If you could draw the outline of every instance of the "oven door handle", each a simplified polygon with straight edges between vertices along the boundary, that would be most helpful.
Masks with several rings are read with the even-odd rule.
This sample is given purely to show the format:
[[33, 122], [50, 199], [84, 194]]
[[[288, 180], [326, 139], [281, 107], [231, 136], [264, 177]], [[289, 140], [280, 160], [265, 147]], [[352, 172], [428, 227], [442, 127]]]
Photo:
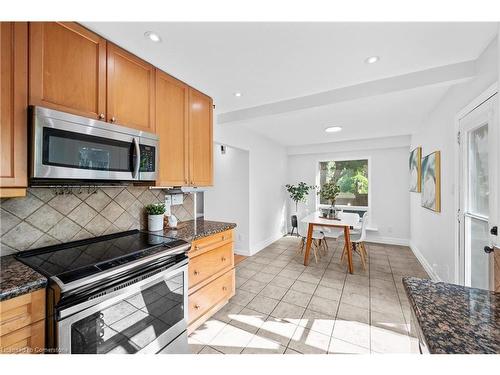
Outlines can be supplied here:
[[[78, 320], [94, 313], [95, 312], [110, 306], [119, 301], [125, 299], [130, 296], [159, 282], [159, 280], [168, 278], [187, 271], [187, 264], [188, 260], [187, 259], [174, 269], [170, 268], [150, 277], [101, 297], [95, 298], [67, 308], [60, 311], [58, 315], [58, 320], [63, 321], [69, 321], [70, 325], [74, 320]], [[187, 288], [185, 284], [183, 288]]]
[[136, 158], [135, 156], [134, 162], [132, 176], [135, 179], [139, 178], [138, 177], [140, 167], [141, 157], [140, 147], [138, 139], [134, 137], [133, 140], [133, 145], [134, 143]]

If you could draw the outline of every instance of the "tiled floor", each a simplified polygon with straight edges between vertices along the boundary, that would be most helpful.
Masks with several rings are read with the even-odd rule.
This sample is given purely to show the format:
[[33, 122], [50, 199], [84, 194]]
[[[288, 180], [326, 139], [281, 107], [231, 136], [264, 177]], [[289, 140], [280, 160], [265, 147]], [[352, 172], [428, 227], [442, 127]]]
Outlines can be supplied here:
[[329, 242], [329, 252], [316, 264], [312, 258], [309, 267], [303, 266], [303, 256], [297, 253], [298, 241], [296, 237], [284, 237], [253, 256], [239, 263], [236, 268], [236, 294], [229, 303], [190, 336], [189, 341], [192, 353], [208, 354], [251, 353], [405, 353], [415, 351], [415, 339], [409, 336], [410, 308], [400, 279], [404, 276], [428, 277], [426, 273], [408, 247], [368, 244], [369, 265], [364, 272], [359, 259], [355, 254], [355, 271], [353, 275], [346, 273], [346, 265], [339, 263], [343, 244], [335, 241]]

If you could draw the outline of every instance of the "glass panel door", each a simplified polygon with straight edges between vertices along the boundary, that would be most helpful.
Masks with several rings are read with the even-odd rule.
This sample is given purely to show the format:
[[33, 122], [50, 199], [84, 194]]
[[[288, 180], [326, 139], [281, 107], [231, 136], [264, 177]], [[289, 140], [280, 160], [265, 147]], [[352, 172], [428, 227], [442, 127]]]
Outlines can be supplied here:
[[163, 278], [158, 282], [125, 299], [74, 322], [71, 326], [71, 353], [89, 354], [94, 353], [102, 354], [107, 353], [136, 353], [158, 339], [159, 336], [166, 334], [169, 329], [178, 323], [183, 321], [185, 317], [184, 294], [186, 289], [184, 285], [184, 271], [167, 279]]
[[495, 215], [496, 189], [493, 183], [495, 171], [492, 167], [495, 163], [492, 159], [493, 148], [496, 131], [495, 108], [496, 98], [492, 97], [480, 105], [460, 120], [461, 144], [460, 169], [461, 173], [460, 209], [462, 213], [460, 231], [460, 244], [463, 270], [462, 279], [465, 285], [488, 290], [492, 287], [493, 275], [492, 258], [486, 250], [490, 248], [492, 241], [490, 230], [492, 226], [492, 219]]

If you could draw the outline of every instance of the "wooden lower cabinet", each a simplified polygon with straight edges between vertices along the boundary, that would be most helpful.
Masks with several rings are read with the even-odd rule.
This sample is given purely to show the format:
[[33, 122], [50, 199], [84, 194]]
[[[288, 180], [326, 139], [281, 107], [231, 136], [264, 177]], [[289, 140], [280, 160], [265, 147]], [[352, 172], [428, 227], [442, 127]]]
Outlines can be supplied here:
[[43, 353], [45, 344], [45, 288], [34, 292], [29, 293], [7, 300], [0, 302], [0, 353], [6, 354], [23, 353]]
[[226, 304], [235, 293], [235, 276], [234, 263], [233, 240], [232, 230], [224, 232], [193, 241], [192, 248], [189, 254], [190, 259], [188, 280], [189, 286], [189, 295], [188, 299], [189, 311], [189, 322], [188, 333], [192, 332]]

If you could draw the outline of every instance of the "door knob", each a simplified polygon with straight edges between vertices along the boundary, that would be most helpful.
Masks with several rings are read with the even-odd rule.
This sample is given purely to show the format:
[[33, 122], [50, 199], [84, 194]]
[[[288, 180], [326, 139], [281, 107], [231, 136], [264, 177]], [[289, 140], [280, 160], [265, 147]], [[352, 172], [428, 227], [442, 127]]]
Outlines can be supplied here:
[[485, 252], [489, 254], [490, 253], [494, 251], [493, 247], [485, 246], [484, 249]]
[[493, 235], [497, 236], [498, 234], [498, 228], [497, 226], [493, 226], [490, 231], [490, 234]]

